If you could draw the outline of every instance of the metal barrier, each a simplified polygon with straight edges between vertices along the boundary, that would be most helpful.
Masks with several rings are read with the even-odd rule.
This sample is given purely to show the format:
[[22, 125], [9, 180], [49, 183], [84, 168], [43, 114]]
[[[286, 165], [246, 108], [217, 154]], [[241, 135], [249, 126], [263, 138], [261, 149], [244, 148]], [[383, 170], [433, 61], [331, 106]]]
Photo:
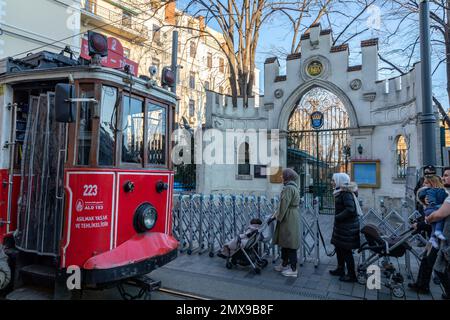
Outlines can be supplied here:
[[301, 266], [308, 260], [313, 262], [316, 268], [319, 265], [320, 261], [319, 224], [319, 197], [312, 199], [301, 198], [300, 225], [300, 230], [301, 238], [299, 252], [299, 262]]
[[[178, 195], [174, 195], [173, 209], [173, 229], [174, 235], [180, 242], [180, 252], [185, 252], [190, 255], [195, 252], [201, 254], [208, 252], [211, 257], [226, 243], [243, 232], [252, 218], [268, 219], [277, 209], [279, 204], [278, 196], [270, 198], [263, 196], [221, 195], [202, 195], [198, 194], [184, 195]], [[319, 263], [319, 227], [318, 223], [319, 213], [318, 198], [313, 202], [302, 198], [300, 208], [300, 228], [301, 238], [299, 252], [300, 264], [312, 260], [317, 267]], [[270, 238], [260, 250], [262, 254], [270, 255], [274, 262], [279, 256], [279, 248], [271, 243]]]
[[196, 252], [200, 254], [208, 252], [211, 257], [227, 242], [231, 240], [243, 232], [252, 218], [258, 218], [264, 220], [271, 216], [278, 206], [278, 198], [274, 197], [270, 199], [264, 196], [220, 195], [208, 195], [193, 194], [189, 195], [175, 195], [173, 205], [173, 229], [174, 235], [180, 242], [180, 251], [189, 254]]
[[[199, 194], [181, 195], [175, 194], [173, 205], [173, 229], [174, 235], [180, 242], [180, 252], [185, 252], [190, 255], [194, 252], [200, 254], [207, 253], [212, 257], [226, 243], [236, 237], [244, 231], [252, 218], [268, 219], [277, 209], [279, 204], [278, 197], [231, 195], [205, 195]], [[316, 268], [320, 263], [320, 253], [319, 198], [301, 198], [300, 207], [300, 232], [299, 263], [312, 262]], [[381, 201], [379, 209], [368, 209], [361, 219], [361, 227], [367, 224], [372, 224], [378, 226], [386, 236], [397, 236], [409, 229], [411, 221], [421, 215], [416, 211], [411, 211], [404, 200], [401, 210], [388, 210]], [[279, 256], [279, 248], [268, 241], [261, 249], [266, 255], [270, 255], [274, 262]], [[411, 261], [410, 252], [406, 252], [405, 260], [407, 274], [411, 277]], [[419, 234], [412, 240], [426, 243], [426, 239]], [[417, 257], [421, 255], [413, 249], [412, 253]]]

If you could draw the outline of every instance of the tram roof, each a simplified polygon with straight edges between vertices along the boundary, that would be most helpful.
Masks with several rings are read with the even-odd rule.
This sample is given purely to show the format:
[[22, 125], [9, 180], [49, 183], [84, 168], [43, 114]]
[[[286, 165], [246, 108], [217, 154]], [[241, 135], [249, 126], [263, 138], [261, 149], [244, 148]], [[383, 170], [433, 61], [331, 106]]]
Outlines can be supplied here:
[[[27, 67], [22, 69], [16, 66], [21, 64], [26, 66], [28, 63], [22, 63], [22, 60], [15, 60], [11, 58], [0, 60], [0, 85], [7, 84], [11, 85], [36, 81], [59, 81], [68, 82], [71, 77], [74, 81], [87, 79], [104, 81], [117, 84], [118, 86], [129, 87], [131, 81], [133, 93], [139, 93], [145, 95], [149, 95], [174, 105], [177, 99], [176, 95], [168, 90], [159, 86], [148, 86], [148, 80], [144, 79], [128, 74], [123, 71], [100, 66], [88, 65], [80, 65], [75, 61], [63, 56], [65, 63], [51, 64], [47, 64], [42, 67], [37, 66], [33, 68]], [[47, 55], [62, 56], [44, 51], [35, 55], [38, 55], [49, 56]]]

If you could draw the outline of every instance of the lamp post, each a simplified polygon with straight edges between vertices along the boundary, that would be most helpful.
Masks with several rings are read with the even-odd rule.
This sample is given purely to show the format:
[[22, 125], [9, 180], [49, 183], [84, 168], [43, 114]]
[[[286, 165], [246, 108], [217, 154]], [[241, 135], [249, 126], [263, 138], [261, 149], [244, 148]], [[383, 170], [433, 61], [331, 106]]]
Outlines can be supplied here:
[[420, 123], [422, 124], [422, 146], [423, 166], [432, 165], [436, 165], [436, 120], [432, 106], [432, 90], [431, 67], [430, 40], [429, 0], [421, 0], [420, 5], [420, 30], [421, 74], [422, 112], [420, 119]]

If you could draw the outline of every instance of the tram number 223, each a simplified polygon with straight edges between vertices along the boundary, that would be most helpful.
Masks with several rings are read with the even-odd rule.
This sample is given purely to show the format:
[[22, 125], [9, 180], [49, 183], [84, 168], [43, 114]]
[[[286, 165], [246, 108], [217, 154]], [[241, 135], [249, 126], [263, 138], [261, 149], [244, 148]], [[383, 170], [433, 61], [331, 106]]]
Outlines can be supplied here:
[[86, 197], [92, 196], [96, 196], [98, 192], [98, 186], [96, 185], [84, 185], [83, 188], [84, 189], [83, 196], [88, 196]]

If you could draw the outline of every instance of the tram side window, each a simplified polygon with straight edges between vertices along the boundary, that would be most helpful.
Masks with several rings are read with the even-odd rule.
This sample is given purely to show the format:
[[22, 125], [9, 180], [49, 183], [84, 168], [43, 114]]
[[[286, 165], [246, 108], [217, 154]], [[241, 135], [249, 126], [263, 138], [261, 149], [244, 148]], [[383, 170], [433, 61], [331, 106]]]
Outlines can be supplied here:
[[124, 95], [123, 103], [122, 126], [121, 125], [122, 133], [122, 162], [129, 163], [142, 163], [144, 142], [144, 105], [142, 100]]
[[114, 164], [115, 132], [116, 122], [116, 117], [117, 89], [113, 87], [105, 86], [102, 87], [101, 106], [100, 116], [99, 149], [99, 165], [109, 166]]
[[[80, 121], [79, 123], [78, 140], [78, 152], [77, 165], [89, 165], [89, 158], [92, 142], [92, 128], [93, 106], [92, 102], [81, 102], [79, 111], [80, 113], [79, 117]], [[80, 98], [94, 98], [94, 84], [85, 84], [80, 86]]]
[[166, 125], [167, 121], [166, 114], [166, 108], [150, 103], [148, 106], [147, 116], [148, 126], [148, 139], [147, 160], [148, 164], [160, 165], [164, 165], [166, 162]]

